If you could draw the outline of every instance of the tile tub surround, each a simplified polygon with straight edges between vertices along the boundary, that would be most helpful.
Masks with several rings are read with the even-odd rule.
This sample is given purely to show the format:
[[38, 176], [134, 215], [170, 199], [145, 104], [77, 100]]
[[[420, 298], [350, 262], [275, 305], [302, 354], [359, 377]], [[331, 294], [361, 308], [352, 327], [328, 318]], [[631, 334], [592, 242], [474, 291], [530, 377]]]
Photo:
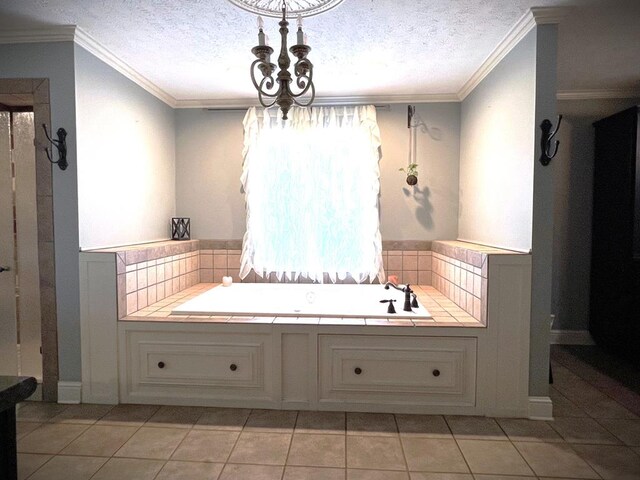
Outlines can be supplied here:
[[122, 321], [174, 322], [199, 323], [226, 323], [285, 324], [365, 326], [412, 327], [484, 327], [481, 323], [472, 317], [434, 288], [430, 286], [412, 286], [419, 300], [432, 315], [434, 319], [417, 320], [394, 318], [381, 318], [293, 317], [235, 316], [170, 315], [172, 310], [205, 291], [218, 285], [214, 283], [200, 283], [165, 298], [120, 319]]
[[486, 326], [487, 320], [487, 293], [489, 261], [491, 255], [525, 255], [523, 253], [459, 241], [433, 241], [431, 246], [432, 250], [431, 267], [431, 285], [448, 298], [468, 314]]

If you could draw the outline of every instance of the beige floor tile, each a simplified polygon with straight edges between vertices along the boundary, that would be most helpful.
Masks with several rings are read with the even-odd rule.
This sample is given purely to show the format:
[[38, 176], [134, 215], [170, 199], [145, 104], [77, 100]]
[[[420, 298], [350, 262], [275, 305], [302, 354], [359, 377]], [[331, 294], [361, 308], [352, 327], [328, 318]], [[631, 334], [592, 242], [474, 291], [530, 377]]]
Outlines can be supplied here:
[[518, 475], [529, 476], [533, 476], [533, 473], [523, 458], [510, 442], [475, 440], [457, 440], [464, 457], [468, 463], [472, 473], [479, 474]]
[[296, 422], [297, 412], [284, 410], [261, 410], [257, 409], [252, 411], [248, 418], [244, 428], [245, 431], [284, 433], [292, 433]]
[[35, 402], [23, 402], [17, 411], [16, 416], [17, 420], [24, 421], [45, 422], [61, 413], [68, 408], [68, 405], [56, 404], [57, 403]]
[[176, 428], [191, 428], [199, 419], [203, 412], [203, 408], [195, 407], [173, 406], [162, 406], [145, 424], [146, 427], [153, 426]]
[[39, 454], [17, 453], [18, 475], [18, 480], [24, 480], [44, 464], [52, 458], [52, 455]]
[[172, 456], [172, 460], [178, 460], [202, 462], [226, 462], [239, 436], [240, 432], [230, 431], [192, 430], [186, 436]]
[[282, 433], [242, 432], [234, 448], [228, 461], [231, 463], [241, 463], [265, 465], [284, 465], [286, 460], [287, 455], [292, 435]]
[[40, 453], [57, 454], [89, 427], [88, 425], [68, 424], [44, 424], [39, 428], [26, 435], [17, 442], [17, 450], [22, 453]]
[[121, 404], [116, 406], [97, 422], [99, 424], [125, 425], [134, 426], [140, 426], [146, 422], [160, 407], [153, 405], [137, 405]]
[[304, 467], [302, 466], [287, 466], [284, 473], [283, 480], [344, 480], [346, 475], [346, 470], [339, 468]]
[[537, 476], [568, 478], [594, 479], [599, 477], [592, 468], [575, 453], [571, 446], [565, 443], [545, 443], [523, 442], [513, 442], [516, 447], [531, 467]]
[[531, 480], [537, 478], [530, 476], [520, 476], [504, 475], [482, 474], [478, 474], [474, 475], [474, 480]]
[[611, 434], [594, 420], [589, 418], [559, 418], [549, 423], [567, 442], [574, 443], [599, 444], [617, 444], [621, 443], [618, 439]]
[[381, 470], [405, 470], [406, 466], [399, 438], [388, 437], [360, 436], [347, 436], [347, 466], [350, 468], [359, 468]]
[[347, 435], [373, 435], [377, 436], [384, 435], [396, 436], [398, 432], [396, 422], [393, 414], [379, 413], [369, 413], [347, 412]]
[[404, 471], [389, 471], [379, 470], [357, 469], [347, 469], [347, 480], [409, 480], [409, 474]]
[[624, 419], [599, 419], [598, 422], [600, 424], [624, 443], [630, 446], [640, 446], [640, 420]]
[[215, 480], [219, 477], [224, 465], [220, 463], [187, 462], [173, 461], [169, 461], [164, 466], [158, 475], [154, 480]]
[[164, 465], [164, 461], [136, 459], [123, 458], [110, 458], [90, 480], [123, 480], [127, 479], [144, 480], [153, 480]]
[[50, 419], [51, 422], [64, 423], [71, 423], [92, 424], [96, 422], [110, 411], [115, 406], [111, 405], [83, 404], [79, 404], [77, 405], [70, 405], [61, 413]]
[[229, 430], [242, 430], [251, 412], [251, 410], [247, 409], [217, 408], [206, 408], [193, 428], [198, 429]]
[[103, 425], [93, 425], [85, 431], [65, 448], [61, 453], [65, 455], [82, 455], [111, 457], [136, 431], [138, 427]]
[[346, 426], [346, 417], [344, 412], [328, 412], [300, 411], [298, 414], [295, 430], [296, 433], [340, 434], [344, 434]]
[[287, 461], [287, 464], [301, 466], [334, 467], [345, 468], [345, 437], [341, 435], [303, 434], [295, 434], [292, 440]]
[[508, 440], [507, 436], [503, 432], [497, 422], [493, 418], [464, 416], [445, 416], [446, 420], [454, 436], [460, 439], [499, 440]]
[[554, 418], [561, 418], [568, 417], [581, 418], [588, 417], [588, 414], [580, 407], [565, 397], [554, 388], [550, 388], [550, 392], [549, 394], [553, 403], [553, 414]]
[[44, 424], [40, 422], [26, 422], [16, 421], [16, 438], [19, 439], [23, 437], [34, 430]]
[[434, 438], [452, 438], [451, 432], [443, 416], [435, 415], [413, 415], [397, 414], [396, 418], [400, 435]]
[[[474, 476], [470, 474], [452, 473], [441, 473], [419, 472], [410, 472], [410, 480], [473, 480]], [[514, 480], [516, 480], [516, 477], [510, 477]]]
[[609, 398], [605, 398], [596, 402], [582, 405], [583, 410], [590, 416], [597, 419], [639, 419], [636, 415], [614, 400]]
[[496, 419], [503, 430], [508, 436], [511, 441], [525, 441], [548, 442], [559, 442], [563, 441], [559, 434], [544, 421], [540, 421], [524, 419]]
[[251, 465], [226, 464], [218, 480], [281, 480], [283, 474], [284, 466]]
[[640, 457], [629, 448], [622, 446], [586, 445], [575, 445], [574, 449], [583, 459], [587, 461], [592, 468], [605, 480], [638, 480], [640, 477]]
[[87, 480], [91, 478], [108, 459], [107, 458], [83, 456], [55, 456], [34, 473], [29, 479], [32, 480]]
[[470, 471], [454, 439], [439, 439], [408, 437], [402, 437], [402, 444], [408, 467], [410, 471], [450, 472], [455, 473], [466, 473]]
[[183, 429], [147, 427], [142, 427], [113, 455], [116, 457], [124, 457], [144, 459], [169, 459], [175, 450], [186, 435], [187, 431]]

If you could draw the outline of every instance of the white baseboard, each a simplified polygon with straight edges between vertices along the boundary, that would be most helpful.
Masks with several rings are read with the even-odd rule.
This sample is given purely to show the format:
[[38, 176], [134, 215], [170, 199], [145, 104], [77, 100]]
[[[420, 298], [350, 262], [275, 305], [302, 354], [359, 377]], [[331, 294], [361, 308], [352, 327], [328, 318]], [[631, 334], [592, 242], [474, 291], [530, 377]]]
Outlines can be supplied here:
[[552, 401], [550, 397], [529, 397], [529, 419], [536, 420], [553, 420], [553, 406]]
[[550, 339], [550, 344], [573, 345], [595, 345], [595, 344], [588, 330], [551, 330]]
[[81, 403], [82, 382], [58, 381], [58, 403], [63, 404], [77, 404]]

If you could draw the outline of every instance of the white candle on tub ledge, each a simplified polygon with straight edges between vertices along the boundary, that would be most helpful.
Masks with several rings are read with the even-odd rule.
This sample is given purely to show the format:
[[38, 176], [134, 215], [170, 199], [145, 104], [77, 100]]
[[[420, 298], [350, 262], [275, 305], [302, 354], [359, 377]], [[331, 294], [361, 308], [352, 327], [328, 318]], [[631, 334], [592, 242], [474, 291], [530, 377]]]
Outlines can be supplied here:
[[233, 281], [232, 277], [230, 276], [223, 276], [222, 279], [222, 284], [224, 287], [228, 287], [232, 285]]

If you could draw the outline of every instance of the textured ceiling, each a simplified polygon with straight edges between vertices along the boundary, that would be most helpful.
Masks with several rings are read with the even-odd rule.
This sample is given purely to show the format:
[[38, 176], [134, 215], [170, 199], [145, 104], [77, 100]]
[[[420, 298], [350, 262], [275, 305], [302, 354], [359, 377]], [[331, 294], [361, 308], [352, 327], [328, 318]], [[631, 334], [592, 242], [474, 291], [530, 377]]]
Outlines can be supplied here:
[[[572, 6], [571, 13], [559, 28], [559, 90], [632, 89], [640, 87], [640, 0], [345, 0], [336, 8], [305, 20], [305, 28], [312, 50], [309, 57], [316, 67], [314, 73], [318, 96], [456, 94], [525, 12], [532, 6]], [[257, 43], [256, 16], [222, 0], [0, 0], [0, 29], [20, 29], [75, 24], [157, 86], [178, 100], [233, 99], [256, 98], [247, 72], [253, 57], [249, 50]], [[275, 49], [279, 48], [277, 19], [265, 18], [265, 29]]]

